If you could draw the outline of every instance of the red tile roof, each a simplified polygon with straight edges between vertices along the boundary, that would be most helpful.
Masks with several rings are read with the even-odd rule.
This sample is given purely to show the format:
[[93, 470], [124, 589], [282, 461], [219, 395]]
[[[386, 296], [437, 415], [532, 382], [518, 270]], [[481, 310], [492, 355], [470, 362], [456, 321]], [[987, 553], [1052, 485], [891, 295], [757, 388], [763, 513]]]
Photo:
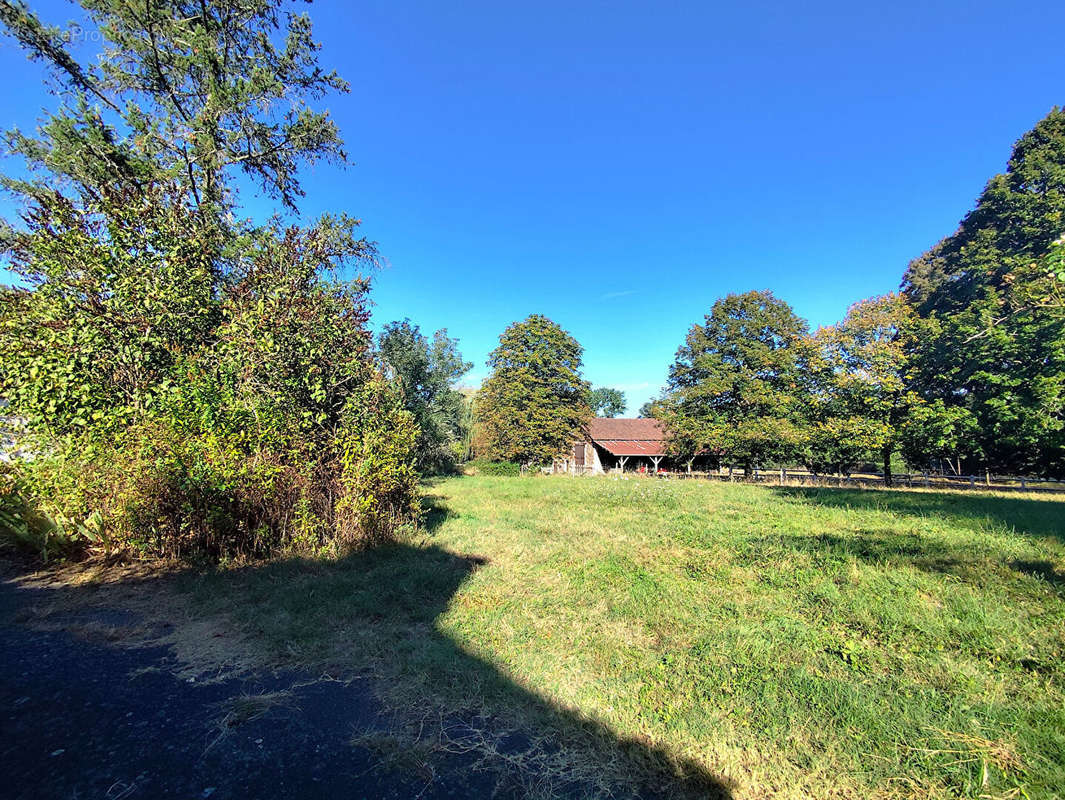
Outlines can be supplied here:
[[665, 456], [665, 432], [660, 423], [655, 419], [595, 418], [589, 422], [588, 431], [591, 440], [616, 456]]
[[635, 456], [639, 455], [650, 456], [666, 456], [663, 441], [606, 440], [595, 440], [595, 443], [616, 456]]
[[666, 432], [658, 420], [647, 418], [593, 418], [588, 424], [588, 433], [595, 442], [602, 439], [609, 440], [663, 441]]

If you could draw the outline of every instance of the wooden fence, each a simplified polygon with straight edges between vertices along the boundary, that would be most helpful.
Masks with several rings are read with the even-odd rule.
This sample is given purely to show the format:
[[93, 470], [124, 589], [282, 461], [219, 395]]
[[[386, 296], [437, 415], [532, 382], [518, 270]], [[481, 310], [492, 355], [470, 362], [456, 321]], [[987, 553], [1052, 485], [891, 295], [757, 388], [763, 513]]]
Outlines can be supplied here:
[[[746, 477], [741, 470], [724, 468], [708, 472], [684, 472], [660, 473], [659, 477], [683, 479], [697, 479], [779, 485], [831, 487], [846, 488], [884, 488], [886, 483], [883, 475], [872, 473], [856, 473], [848, 475], [822, 475], [803, 470], [789, 469], [755, 470]], [[1042, 478], [986, 475], [953, 475], [924, 472], [893, 474], [891, 488], [935, 489], [1034, 492], [1065, 492], [1065, 483]]]

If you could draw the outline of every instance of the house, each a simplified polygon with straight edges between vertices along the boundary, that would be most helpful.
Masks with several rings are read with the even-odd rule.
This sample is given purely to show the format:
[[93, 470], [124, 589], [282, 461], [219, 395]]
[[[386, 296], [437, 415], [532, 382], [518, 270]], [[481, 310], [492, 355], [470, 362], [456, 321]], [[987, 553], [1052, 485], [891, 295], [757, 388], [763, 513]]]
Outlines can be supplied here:
[[589, 422], [582, 440], [575, 442], [571, 452], [555, 461], [554, 471], [575, 474], [600, 474], [613, 471], [638, 471], [653, 472], [674, 468], [665, 448], [665, 429], [657, 420], [641, 418], [594, 418]]

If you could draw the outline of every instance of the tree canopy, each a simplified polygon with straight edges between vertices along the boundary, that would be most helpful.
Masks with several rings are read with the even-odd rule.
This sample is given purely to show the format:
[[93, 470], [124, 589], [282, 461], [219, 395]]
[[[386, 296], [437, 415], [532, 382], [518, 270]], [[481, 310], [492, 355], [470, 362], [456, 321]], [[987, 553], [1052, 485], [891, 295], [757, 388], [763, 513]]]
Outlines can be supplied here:
[[715, 303], [703, 324], [692, 326], [670, 369], [665, 396], [658, 405], [659, 418], [668, 424], [671, 448], [676, 455], [689, 457], [706, 450], [746, 468], [796, 457], [805, 442], [803, 416], [808, 354], [807, 340], [808, 326], [788, 305], [765, 290], [727, 296]]
[[330, 92], [346, 92], [349, 86], [334, 72], [320, 68], [309, 15], [295, 13], [284, 0], [221, 0], [209, 3], [181, 0], [134, 4], [112, 0], [80, 0], [104, 43], [98, 61], [79, 63], [68, 45], [76, 33], [43, 23], [24, 1], [0, 3], [0, 21], [33, 59], [43, 62], [57, 78], [60, 105], [35, 138], [12, 130], [7, 142], [37, 174], [33, 180], [16, 182], [20, 190], [32, 195], [59, 188], [67, 178], [86, 192], [106, 187], [139, 188], [163, 176], [181, 184], [201, 212], [217, 216], [235, 203], [230, 177], [235, 169], [255, 179], [263, 190], [291, 209], [304, 193], [297, 174], [300, 166], [320, 159], [344, 161], [340, 133], [327, 112], [310, 105]]
[[617, 417], [624, 413], [627, 404], [624, 394], [621, 390], [608, 387], [598, 387], [593, 389], [590, 394], [590, 405], [595, 415], [601, 417]]
[[42, 23], [24, 3], [0, 3], [0, 19], [32, 58], [44, 60], [55, 74], [58, 108], [49, 113], [36, 138], [10, 131], [10, 148], [24, 157], [31, 176], [2, 179], [25, 203], [20, 219], [6, 221], [2, 246], [23, 286], [0, 288], [0, 393], [28, 423], [35, 456], [14, 466], [20, 503], [48, 522], [49, 536], [94, 547], [166, 554], [261, 555], [279, 550], [337, 549], [384, 538], [415, 515], [414, 422], [374, 366], [368, 323], [365, 268], [374, 264], [375, 248], [356, 235], [354, 219], [328, 216], [308, 225], [286, 224], [281, 217], [261, 225], [240, 219], [235, 170], [249, 172], [290, 211], [302, 190], [294, 170], [317, 157], [341, 157], [339, 136], [325, 112], [311, 110], [309, 104], [343, 83], [319, 67], [309, 21], [279, 1], [132, 4], [103, 0], [83, 0], [105, 43], [98, 63], [80, 64], [68, 50], [63, 32]]
[[849, 472], [854, 465], [872, 457], [880, 461], [886, 482], [891, 483], [891, 458], [900, 445], [903, 426], [919, 398], [907, 387], [908, 363], [904, 337], [912, 324], [912, 310], [904, 297], [897, 293], [858, 302], [852, 306], [842, 322], [819, 330], [814, 338], [815, 350], [814, 360], [815, 382], [810, 406], [812, 418], [807, 460], [816, 471]]
[[1061, 311], [1062, 281], [1065, 277], [1056, 244], [1065, 232], [1065, 112], [1056, 108], [1016, 143], [1005, 173], [993, 176], [957, 231], [908, 266], [902, 289], [920, 317], [911, 344], [914, 367], [913, 389], [973, 434], [960, 456], [997, 470], [1051, 474], [1065, 474], [1065, 315]]
[[431, 340], [422, 334], [418, 326], [405, 319], [386, 324], [378, 337], [378, 351], [385, 375], [395, 383], [405, 406], [418, 425], [417, 456], [419, 466], [424, 470], [441, 470], [450, 468], [460, 456], [468, 422], [467, 402], [455, 386], [456, 382], [472, 367], [472, 363], [464, 361], [458, 349], [458, 341], [447, 336], [447, 329], [436, 330]]
[[592, 413], [588, 403], [590, 386], [581, 376], [583, 350], [576, 340], [559, 326], [543, 315], [535, 314], [506, 328], [487, 362], [492, 371], [477, 396], [477, 413], [487, 457], [533, 464], [549, 462], [569, 448]]

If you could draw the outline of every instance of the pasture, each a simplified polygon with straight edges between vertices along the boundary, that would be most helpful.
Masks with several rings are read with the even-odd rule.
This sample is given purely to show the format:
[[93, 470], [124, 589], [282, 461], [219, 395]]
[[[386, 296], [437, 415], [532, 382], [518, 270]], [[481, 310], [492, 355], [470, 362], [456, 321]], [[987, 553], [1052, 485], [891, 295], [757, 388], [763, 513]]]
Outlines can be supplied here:
[[396, 732], [356, 734], [356, 739], [402, 759], [432, 759], [434, 750], [478, 753], [477, 766], [512, 770], [530, 794], [617, 793], [629, 790], [740, 798], [1057, 797], [1065, 786], [1065, 502], [1042, 496], [808, 489], [638, 478], [466, 477], [435, 480], [424, 486], [425, 523], [412, 540], [334, 562], [290, 561], [188, 577], [182, 584], [198, 611], [223, 616], [274, 663], [310, 666], [330, 674], [372, 674], [402, 723]]

